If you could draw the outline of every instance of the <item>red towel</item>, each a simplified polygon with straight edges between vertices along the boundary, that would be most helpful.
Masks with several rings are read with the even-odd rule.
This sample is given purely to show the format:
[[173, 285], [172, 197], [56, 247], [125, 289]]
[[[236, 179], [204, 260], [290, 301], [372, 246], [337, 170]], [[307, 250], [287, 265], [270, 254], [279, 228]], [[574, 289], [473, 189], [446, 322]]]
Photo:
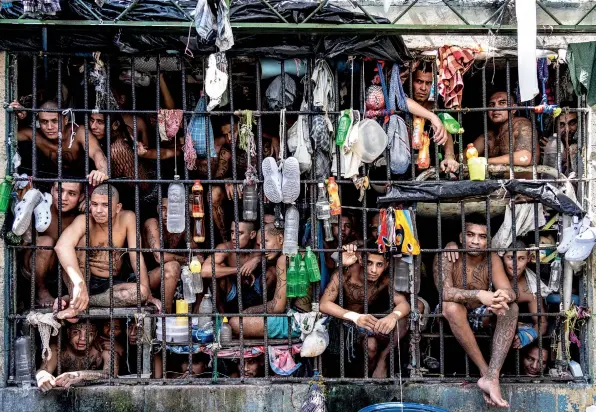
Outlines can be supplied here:
[[446, 108], [461, 107], [462, 94], [464, 85], [463, 80], [463, 75], [473, 64], [477, 51], [469, 48], [461, 48], [457, 46], [444, 46], [439, 49], [439, 62], [440, 60], [439, 74], [438, 91], [444, 99]]

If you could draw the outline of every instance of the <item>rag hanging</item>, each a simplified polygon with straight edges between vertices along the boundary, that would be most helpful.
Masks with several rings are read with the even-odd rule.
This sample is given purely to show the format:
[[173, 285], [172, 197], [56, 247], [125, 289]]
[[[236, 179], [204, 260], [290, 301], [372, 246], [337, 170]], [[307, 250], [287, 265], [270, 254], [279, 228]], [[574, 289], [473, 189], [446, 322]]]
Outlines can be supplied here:
[[536, 0], [516, 0], [516, 15], [518, 24], [517, 27], [518, 77], [521, 103], [532, 100], [539, 92], [538, 87], [536, 57], [536, 36], [537, 32], [536, 17]]
[[596, 105], [596, 42], [588, 42], [584, 43], [573, 43], [568, 45], [567, 58], [570, 75], [574, 90], [577, 96], [587, 94], [587, 103], [591, 106]]
[[158, 109], [158, 128], [161, 140], [162, 141], [170, 141], [174, 139], [180, 127], [182, 121], [183, 115], [183, 111], [178, 109], [172, 110], [162, 109]]
[[474, 61], [477, 51], [470, 48], [461, 48], [457, 46], [444, 46], [439, 49], [439, 76], [438, 91], [444, 99], [446, 108], [461, 107], [463, 89], [464, 87], [463, 76], [470, 68]]
[[[537, 286], [536, 282], [537, 280], [537, 276], [535, 272], [528, 268], [526, 268], [525, 273], [526, 281], [531, 292], [535, 294], [537, 290]], [[553, 292], [541, 279], [540, 281], [540, 287], [541, 293], [540, 291], [542, 297], [546, 297]]]
[[538, 332], [534, 329], [533, 325], [519, 322], [518, 324], [517, 335], [519, 337], [520, 343], [522, 348], [528, 345], [534, 341], [538, 336]]
[[[191, 138], [198, 158], [217, 157], [214, 145], [214, 140], [213, 131], [210, 119], [206, 115], [197, 113], [193, 114], [189, 123], [188, 130], [187, 139]], [[206, 97], [202, 95], [195, 109], [195, 112], [199, 112], [206, 111]]]
[[61, 325], [54, 317], [53, 313], [46, 313], [44, 314], [32, 311], [26, 316], [27, 323], [32, 326], [37, 327], [41, 338], [42, 348], [41, 356], [44, 361], [50, 360], [52, 356], [52, 352], [50, 346], [50, 336], [57, 336]]
[[60, 2], [59, 0], [22, 0], [23, 6], [24, 14], [34, 17], [41, 16], [51, 16], [56, 15], [57, 12], [61, 11]]
[[291, 375], [302, 366], [301, 362], [296, 364], [292, 356], [292, 350], [288, 348], [285, 348], [269, 346], [268, 350], [269, 354], [269, 361], [272, 371], [276, 374], [282, 376], [289, 376]]
[[[535, 229], [534, 222], [534, 204], [521, 204], [515, 206], [516, 220], [516, 236], [522, 236]], [[492, 240], [492, 248], [505, 248], [513, 243], [512, 234], [512, 212], [509, 204], [507, 204], [503, 223]], [[543, 206], [539, 203], [537, 208], [538, 218], [538, 227], [543, 227], [546, 223], [543, 212]], [[502, 255], [503, 251], [498, 253]]]
[[228, 1], [226, 0], [220, 0], [219, 3], [217, 13], [217, 34], [215, 44], [219, 49], [220, 51], [224, 52], [231, 49], [234, 44], [234, 40], [231, 27], [230, 21]]
[[335, 96], [333, 84], [334, 84], [334, 78], [331, 69], [325, 60], [318, 59], [311, 79], [314, 83], [313, 98], [313, 106], [315, 107], [322, 108], [324, 112], [335, 110]]
[[213, 14], [207, 0], [198, 0], [194, 13], [194, 21], [198, 36], [205, 42], [211, 43], [215, 36], [215, 45], [222, 51], [228, 51], [234, 44], [232, 32], [229, 17], [229, 9], [226, 0], [219, 0], [217, 6], [217, 17]]

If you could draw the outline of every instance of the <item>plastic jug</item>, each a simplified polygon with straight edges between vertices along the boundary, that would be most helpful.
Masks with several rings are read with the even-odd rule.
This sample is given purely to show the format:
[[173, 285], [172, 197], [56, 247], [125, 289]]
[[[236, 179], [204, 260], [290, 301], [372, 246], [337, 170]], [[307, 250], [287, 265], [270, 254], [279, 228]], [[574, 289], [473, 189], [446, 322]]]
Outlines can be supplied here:
[[345, 141], [352, 122], [351, 110], [345, 109], [338, 123], [336, 135], [336, 146], [343, 147]]
[[487, 159], [483, 157], [474, 157], [468, 159], [468, 165], [470, 180], [477, 181], [484, 181], [486, 177], [486, 169]]
[[243, 220], [248, 221], [257, 221], [257, 209], [258, 201], [257, 188], [255, 184], [245, 184], [243, 188]]
[[213, 306], [211, 300], [210, 292], [209, 288], [207, 292], [204, 296], [199, 307], [199, 312], [200, 316], [198, 318], [198, 322], [197, 324], [199, 328], [203, 329], [207, 324], [211, 322], [211, 315], [213, 311]]
[[449, 113], [439, 113], [438, 116], [443, 124], [446, 130], [451, 134], [460, 134], [464, 133], [464, 129], [460, 125], [456, 119], [452, 117]]
[[[183, 233], [185, 228], [185, 216], [187, 208], [185, 204], [185, 186], [181, 183], [171, 183], [168, 188], [168, 199], [167, 222], [167, 230], [171, 233]], [[175, 180], [179, 179], [179, 175], [175, 175]]]
[[227, 317], [224, 317], [223, 322], [222, 322], [219, 334], [219, 343], [222, 344], [226, 344], [231, 342], [232, 340], [232, 329], [228, 322], [228, 321]]
[[334, 177], [329, 177], [328, 182], [327, 189], [329, 194], [330, 204], [330, 215], [339, 215], [341, 212], [341, 203], [339, 198], [338, 187]]
[[203, 190], [203, 186], [199, 180], [196, 180], [193, 185], [191, 189], [192, 195], [192, 217], [196, 218], [200, 218], [204, 216]]
[[11, 193], [12, 193], [13, 180], [12, 176], [7, 175], [4, 180], [0, 185], [0, 213], [6, 213], [10, 204]]
[[283, 254], [290, 256], [295, 256], [298, 252], [298, 243], [299, 221], [299, 213], [297, 208], [292, 205], [287, 209], [285, 219], [284, 239], [283, 246]]

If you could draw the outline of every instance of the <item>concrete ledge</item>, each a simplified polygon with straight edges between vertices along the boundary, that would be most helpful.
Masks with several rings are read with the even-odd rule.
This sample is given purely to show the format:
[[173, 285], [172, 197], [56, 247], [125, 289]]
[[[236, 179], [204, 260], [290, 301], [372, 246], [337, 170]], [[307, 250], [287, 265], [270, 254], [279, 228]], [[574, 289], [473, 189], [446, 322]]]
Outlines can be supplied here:
[[[308, 384], [264, 384], [260, 385], [211, 385], [166, 387], [162, 386], [112, 387], [102, 386], [60, 390], [44, 395], [34, 389], [6, 388], [0, 390], [1, 411], [54, 412], [70, 411], [83, 412], [118, 412], [173, 411], [258, 412], [265, 411], [274, 412], [299, 411], [308, 391]], [[508, 411], [547, 412], [585, 411], [586, 407], [596, 403], [596, 387], [588, 385], [561, 385], [516, 384], [503, 386], [505, 396], [512, 406]], [[403, 388], [404, 401], [424, 403], [442, 407], [453, 412], [472, 412], [488, 410], [479, 391], [475, 386], [411, 384]], [[399, 400], [400, 392], [398, 385], [376, 385], [371, 383], [359, 385], [327, 385], [328, 412], [354, 412], [370, 404]]]

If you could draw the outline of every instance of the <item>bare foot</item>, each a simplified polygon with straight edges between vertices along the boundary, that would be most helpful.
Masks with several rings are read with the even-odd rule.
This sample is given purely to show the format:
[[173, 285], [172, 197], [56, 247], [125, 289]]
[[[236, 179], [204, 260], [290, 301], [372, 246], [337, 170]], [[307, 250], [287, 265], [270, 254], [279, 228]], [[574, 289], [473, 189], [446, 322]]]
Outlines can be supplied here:
[[500, 387], [498, 379], [490, 379], [483, 377], [478, 380], [478, 385], [485, 394], [490, 396], [490, 400], [494, 403], [496, 407], [504, 408], [508, 408], [509, 406], [508, 402], [503, 399], [501, 393]]
[[482, 393], [484, 400], [489, 407], [493, 407], [497, 406], [495, 404], [485, 392], [482, 392]]
[[43, 289], [39, 289], [37, 297], [36, 302], [39, 307], [46, 308], [51, 308], [54, 302], [55, 298], [51, 296], [49, 292], [48, 291]]

